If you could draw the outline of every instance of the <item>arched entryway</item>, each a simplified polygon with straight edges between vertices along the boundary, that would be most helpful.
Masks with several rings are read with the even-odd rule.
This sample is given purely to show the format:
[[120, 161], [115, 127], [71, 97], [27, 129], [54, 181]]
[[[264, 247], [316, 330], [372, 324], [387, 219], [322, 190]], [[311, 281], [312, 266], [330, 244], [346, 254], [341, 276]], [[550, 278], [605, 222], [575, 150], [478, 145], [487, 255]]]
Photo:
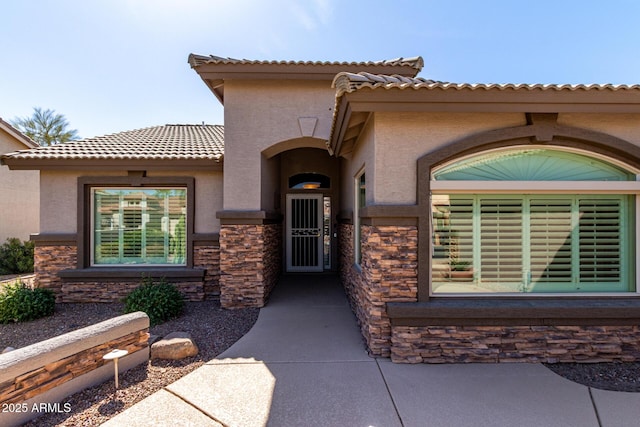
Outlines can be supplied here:
[[337, 250], [336, 219], [340, 209], [339, 192], [339, 159], [330, 156], [326, 150], [309, 147], [286, 150], [277, 155], [280, 166], [280, 204], [284, 218], [283, 237], [283, 271], [290, 272], [317, 273], [337, 270]]

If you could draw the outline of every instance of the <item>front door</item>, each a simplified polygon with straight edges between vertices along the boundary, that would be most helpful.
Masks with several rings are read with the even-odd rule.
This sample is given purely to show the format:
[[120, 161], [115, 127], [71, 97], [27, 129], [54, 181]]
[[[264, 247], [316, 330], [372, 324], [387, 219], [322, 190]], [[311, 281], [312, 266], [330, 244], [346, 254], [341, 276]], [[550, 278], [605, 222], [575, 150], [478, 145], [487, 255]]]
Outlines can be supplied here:
[[322, 272], [324, 267], [323, 236], [323, 194], [287, 194], [286, 200], [287, 208], [286, 220], [287, 224], [287, 271], [294, 272]]

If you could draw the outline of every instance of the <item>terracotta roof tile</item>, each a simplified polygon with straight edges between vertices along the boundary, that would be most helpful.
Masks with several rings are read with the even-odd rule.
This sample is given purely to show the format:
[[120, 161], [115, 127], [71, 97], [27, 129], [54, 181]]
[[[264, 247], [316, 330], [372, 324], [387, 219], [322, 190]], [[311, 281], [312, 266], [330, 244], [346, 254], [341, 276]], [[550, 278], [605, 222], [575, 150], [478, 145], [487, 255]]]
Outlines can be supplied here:
[[640, 90], [640, 85], [586, 84], [573, 85], [567, 84], [487, 84], [453, 83], [437, 81], [416, 77], [412, 78], [398, 75], [377, 75], [364, 72], [355, 73], [343, 72], [334, 77], [333, 85], [336, 89], [338, 97], [345, 93], [353, 92], [363, 88], [406, 89], [429, 89], [461, 90], [465, 89], [478, 90], [504, 90], [508, 89], [530, 91], [536, 90], [551, 91], [597, 91]]
[[408, 65], [420, 71], [424, 65], [424, 62], [421, 56], [406, 58], [398, 58], [387, 60], [359, 62], [342, 62], [320, 61], [284, 61], [262, 60], [255, 60], [227, 58], [211, 55], [207, 56], [194, 54], [190, 54], [188, 61], [192, 68], [205, 64], [235, 64], [272, 65], [311, 65], [316, 66], [329, 65], [333, 66], [337, 65], [348, 66], [365, 66], [380, 65], [397, 66]]
[[80, 140], [67, 142], [47, 147], [39, 147], [28, 150], [21, 150], [2, 157], [17, 159], [36, 159], [40, 160], [59, 159], [73, 160], [78, 159], [127, 159], [150, 160], [188, 160], [192, 159], [222, 161], [224, 153], [224, 128], [220, 125], [166, 125], [140, 129]]

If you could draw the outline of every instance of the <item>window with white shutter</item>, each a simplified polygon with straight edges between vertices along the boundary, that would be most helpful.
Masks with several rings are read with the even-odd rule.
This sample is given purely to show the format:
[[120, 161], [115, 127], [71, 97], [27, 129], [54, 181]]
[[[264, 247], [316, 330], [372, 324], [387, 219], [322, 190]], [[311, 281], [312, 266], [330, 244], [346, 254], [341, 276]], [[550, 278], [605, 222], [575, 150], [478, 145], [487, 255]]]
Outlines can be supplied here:
[[180, 188], [135, 189], [127, 188], [92, 188], [93, 215], [92, 222], [93, 231], [92, 240], [92, 265], [127, 265], [134, 264], [157, 265], [184, 265], [186, 261], [186, 189]]
[[629, 291], [632, 261], [629, 256], [632, 237], [628, 231], [630, 196], [547, 196], [479, 195], [472, 198], [452, 195], [438, 197], [438, 204], [434, 210], [434, 278], [434, 292], [594, 292]]
[[[596, 180], [616, 181], [635, 180], [635, 176], [605, 162], [578, 154], [540, 149], [491, 153], [465, 159], [444, 168], [434, 174], [435, 180], [462, 181], [468, 184], [448, 186], [456, 192], [434, 191], [432, 198], [433, 251], [432, 256], [432, 294], [495, 293], [515, 294], [540, 293], [635, 292], [635, 195], [603, 191]], [[583, 184], [575, 194], [565, 190], [547, 192], [536, 189], [536, 183], [546, 181], [579, 181], [594, 181], [594, 195], [585, 191]], [[509, 181], [513, 191], [494, 185], [494, 181]], [[501, 193], [490, 194], [491, 188], [501, 188]]]

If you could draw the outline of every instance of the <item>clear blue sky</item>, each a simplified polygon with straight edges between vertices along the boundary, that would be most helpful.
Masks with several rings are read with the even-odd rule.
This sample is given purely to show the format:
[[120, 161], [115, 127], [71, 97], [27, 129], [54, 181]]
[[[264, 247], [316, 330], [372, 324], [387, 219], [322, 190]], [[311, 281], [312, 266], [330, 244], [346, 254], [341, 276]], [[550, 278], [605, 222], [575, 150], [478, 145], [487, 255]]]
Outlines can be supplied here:
[[0, 73], [0, 116], [6, 120], [31, 115], [34, 106], [62, 112], [83, 138], [167, 123], [223, 123], [222, 107], [187, 63], [189, 52], [251, 59], [357, 61], [376, 60], [421, 55], [426, 62], [421, 77], [454, 82], [511, 83], [597, 83], [640, 84], [640, 2], [636, 0], [593, 1], [589, 0], [443, 0], [437, 1], [307, 0], [7, 0], [2, 6]]

